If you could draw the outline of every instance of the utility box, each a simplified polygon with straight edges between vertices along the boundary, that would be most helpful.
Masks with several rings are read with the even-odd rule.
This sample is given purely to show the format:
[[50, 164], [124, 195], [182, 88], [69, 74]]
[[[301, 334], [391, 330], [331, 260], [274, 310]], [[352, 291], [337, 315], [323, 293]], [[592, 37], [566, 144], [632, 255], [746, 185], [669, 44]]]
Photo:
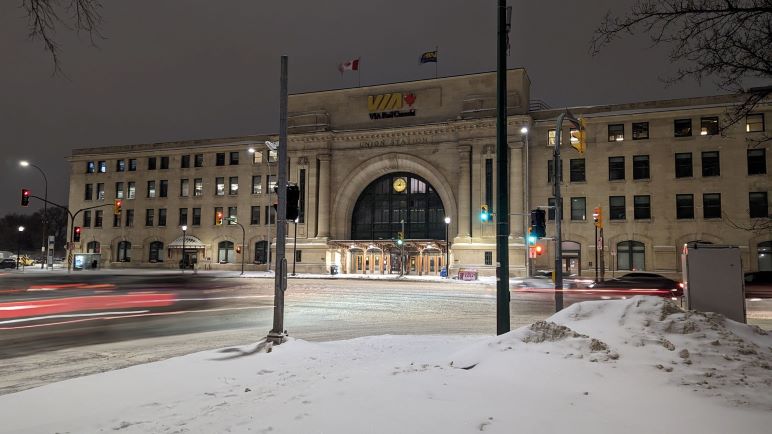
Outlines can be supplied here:
[[682, 267], [684, 290], [687, 308], [691, 310], [719, 313], [732, 320], [745, 323], [746, 319], [744, 284], [744, 275], [739, 247], [697, 243], [684, 244], [682, 252]]

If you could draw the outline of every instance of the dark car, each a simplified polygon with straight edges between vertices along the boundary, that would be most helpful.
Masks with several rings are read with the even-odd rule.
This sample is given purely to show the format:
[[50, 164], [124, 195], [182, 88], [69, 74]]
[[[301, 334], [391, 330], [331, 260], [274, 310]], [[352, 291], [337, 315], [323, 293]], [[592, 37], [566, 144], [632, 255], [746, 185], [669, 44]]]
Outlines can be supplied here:
[[756, 272], [751, 272], [745, 273], [744, 279], [745, 281], [745, 296], [748, 298], [772, 298], [772, 271], [758, 271]]
[[653, 273], [633, 272], [619, 277], [591, 284], [588, 288], [612, 292], [616, 295], [618, 292], [626, 295], [654, 295], [666, 297], [679, 297], [683, 296], [683, 285], [682, 283], [658, 274]]
[[16, 260], [11, 258], [6, 258], [1, 260], [0, 261], [0, 269], [9, 268], [16, 268]]

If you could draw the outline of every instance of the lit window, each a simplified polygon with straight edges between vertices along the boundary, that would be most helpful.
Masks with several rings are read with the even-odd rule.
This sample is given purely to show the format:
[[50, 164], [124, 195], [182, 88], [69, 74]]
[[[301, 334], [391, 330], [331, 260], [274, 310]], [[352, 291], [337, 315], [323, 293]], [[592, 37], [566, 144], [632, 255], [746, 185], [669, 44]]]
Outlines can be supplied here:
[[612, 124], [608, 126], [608, 142], [619, 141], [624, 141], [624, 124]]

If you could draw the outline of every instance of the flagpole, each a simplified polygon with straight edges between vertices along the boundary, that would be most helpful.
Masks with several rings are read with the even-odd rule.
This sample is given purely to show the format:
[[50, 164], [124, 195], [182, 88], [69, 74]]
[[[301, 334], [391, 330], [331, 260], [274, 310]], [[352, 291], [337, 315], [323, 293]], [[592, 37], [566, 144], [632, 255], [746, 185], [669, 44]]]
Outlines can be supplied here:
[[438, 51], [438, 46], [435, 46], [435, 79], [439, 78], [438, 77], [438, 58], [439, 60]]

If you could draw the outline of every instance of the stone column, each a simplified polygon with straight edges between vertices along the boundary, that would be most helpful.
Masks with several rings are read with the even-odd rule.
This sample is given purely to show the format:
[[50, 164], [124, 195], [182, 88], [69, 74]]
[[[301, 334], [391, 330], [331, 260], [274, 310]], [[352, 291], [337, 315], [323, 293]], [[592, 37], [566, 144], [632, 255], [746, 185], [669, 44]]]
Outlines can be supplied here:
[[463, 238], [468, 239], [470, 236], [470, 177], [470, 158], [471, 146], [467, 145], [460, 145], [458, 148], [459, 174], [458, 179], [458, 195], [457, 226], [458, 230], [457, 234], [457, 238]]
[[317, 237], [329, 238], [330, 234], [330, 164], [331, 157], [329, 154], [317, 155], [320, 162], [319, 177], [319, 199], [318, 232]]

